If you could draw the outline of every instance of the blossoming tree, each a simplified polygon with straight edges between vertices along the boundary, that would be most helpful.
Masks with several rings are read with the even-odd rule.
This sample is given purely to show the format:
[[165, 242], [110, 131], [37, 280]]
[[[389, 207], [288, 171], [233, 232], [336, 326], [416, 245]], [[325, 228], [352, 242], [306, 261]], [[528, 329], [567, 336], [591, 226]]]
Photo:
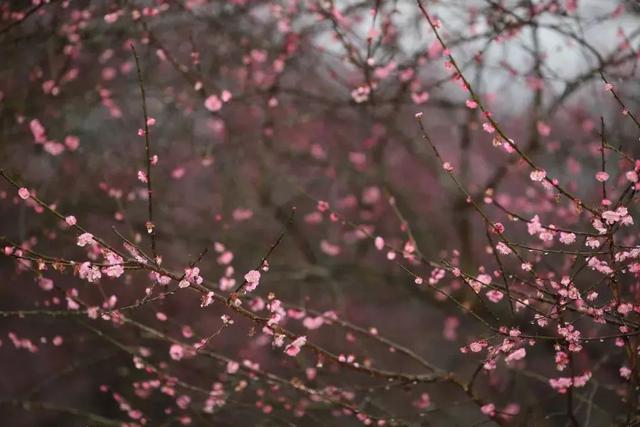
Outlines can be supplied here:
[[0, 413], [8, 425], [69, 425], [79, 419], [91, 425], [137, 426], [150, 425], [633, 425], [639, 423], [640, 250], [636, 220], [639, 183], [637, 89], [640, 31], [635, 3], [612, 0], [366, 0], [178, 0], [118, 1], [34, 0], [0, 3], [0, 235], [2, 239], [0, 325]]

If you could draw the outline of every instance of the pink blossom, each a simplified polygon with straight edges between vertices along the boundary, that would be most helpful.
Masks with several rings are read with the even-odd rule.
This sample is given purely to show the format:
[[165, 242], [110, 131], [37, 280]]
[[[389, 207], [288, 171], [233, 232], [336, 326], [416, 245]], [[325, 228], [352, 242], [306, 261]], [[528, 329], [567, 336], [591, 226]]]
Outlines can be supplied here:
[[70, 215], [65, 218], [65, 222], [70, 226], [72, 226], [76, 225], [77, 221], [75, 216]]
[[229, 102], [232, 98], [232, 94], [231, 92], [227, 90], [223, 90], [221, 93], [221, 98], [224, 103]]
[[137, 179], [143, 183], [148, 183], [148, 179], [146, 173], [140, 170], [139, 170], [137, 174]]
[[562, 351], [557, 351], [555, 355], [556, 370], [557, 369], [559, 371], [563, 371], [568, 365], [570, 361], [569, 356], [566, 352]]
[[508, 255], [512, 253], [512, 250], [506, 244], [502, 242], [498, 242], [496, 245], [496, 248], [499, 253], [503, 255]]
[[526, 349], [523, 347], [509, 354], [505, 359], [505, 362], [509, 363], [515, 361], [517, 361], [523, 359], [526, 355]]
[[46, 133], [45, 129], [42, 125], [38, 119], [34, 119], [29, 122], [30, 129], [34, 138], [35, 142], [41, 144], [46, 141]]
[[486, 293], [487, 298], [493, 303], [497, 303], [503, 299], [503, 293], [497, 290], [491, 290]]
[[110, 251], [106, 251], [105, 256], [108, 267], [103, 267], [102, 272], [109, 277], [117, 278], [124, 274], [124, 262], [123, 258], [116, 254]]
[[487, 416], [491, 417], [495, 416], [496, 412], [496, 408], [494, 404], [493, 403], [489, 403], [484, 405], [480, 408], [482, 413]]
[[224, 251], [217, 259], [218, 264], [223, 265], [227, 265], [231, 263], [234, 257], [233, 253], [230, 251]]
[[222, 102], [218, 96], [215, 95], [211, 95], [205, 99], [205, 108], [212, 112], [216, 112], [219, 111], [222, 107]]
[[86, 279], [88, 282], [93, 283], [97, 282], [102, 276], [100, 269], [96, 266], [92, 266], [90, 262], [85, 262], [80, 265], [78, 272], [80, 279]]
[[90, 233], [83, 233], [78, 237], [77, 241], [77, 245], [81, 247], [83, 247], [87, 245], [87, 244], [91, 245], [96, 243], [94, 239], [94, 236]]
[[609, 175], [607, 172], [603, 171], [598, 171], [595, 176], [596, 180], [600, 182], [604, 182], [608, 180], [609, 179]]
[[199, 275], [200, 271], [199, 267], [192, 267], [190, 268], [186, 268], [183, 278], [178, 284], [180, 288], [184, 288], [188, 287], [192, 284], [202, 285], [204, 279]]
[[627, 303], [623, 303], [619, 305], [617, 309], [618, 313], [623, 314], [621, 315], [626, 315], [633, 311], [633, 304]]
[[250, 270], [249, 272], [245, 274], [244, 278], [247, 284], [244, 289], [248, 292], [251, 292], [256, 289], [259, 284], [260, 279], [261, 275], [259, 271], [255, 270]]
[[591, 372], [586, 372], [585, 374], [571, 378], [572, 377], [567, 377], [553, 378], [549, 379], [550, 386], [563, 395], [571, 387], [584, 387], [588, 381], [591, 377]]
[[300, 336], [288, 345], [285, 349], [286, 354], [293, 357], [297, 355], [300, 351], [301, 347], [305, 345], [307, 340], [306, 336]]
[[379, 236], [377, 236], [374, 241], [374, 244], [377, 250], [381, 250], [384, 248], [385, 244], [385, 242], [383, 238]]
[[476, 341], [469, 344], [469, 348], [472, 352], [476, 353], [482, 351], [483, 345], [479, 342]]
[[174, 360], [178, 361], [181, 360], [184, 356], [184, 349], [181, 345], [177, 344], [172, 344], [169, 350], [170, 357]]
[[315, 317], [306, 317], [303, 322], [303, 326], [308, 329], [310, 330], [314, 330], [319, 328], [323, 325], [324, 321], [323, 317], [322, 316], [319, 316]]
[[175, 180], [183, 178], [186, 172], [185, 168], [183, 167], [176, 167], [176, 168], [172, 170], [171, 174], [172, 178], [177, 179]]
[[38, 280], [38, 284], [40, 288], [46, 291], [51, 291], [54, 287], [54, 281], [48, 278], [42, 277]]
[[484, 131], [490, 134], [494, 133], [495, 132], [495, 128], [491, 123], [487, 122], [485, 122], [484, 124], [483, 122], [483, 127]]
[[238, 222], [245, 221], [253, 217], [253, 211], [249, 209], [240, 208], [236, 208], [233, 212], [232, 215], [233, 219]]
[[431, 406], [431, 399], [428, 393], [422, 393], [420, 396], [419, 400], [418, 400], [414, 402], [414, 406], [415, 406], [420, 409], [425, 409]]
[[240, 366], [238, 362], [232, 361], [228, 361], [227, 364], [226, 369], [228, 374], [234, 374], [238, 371]]
[[65, 146], [62, 144], [55, 141], [48, 141], [44, 143], [44, 150], [50, 154], [54, 156], [58, 156], [59, 155], [65, 150]]
[[30, 197], [30, 193], [28, 189], [23, 187], [21, 187], [18, 191], [18, 195], [24, 200], [28, 199]]
[[543, 228], [541, 225], [538, 215], [535, 215], [530, 221], [527, 225], [528, 232], [531, 236], [532, 235], [536, 234], [543, 230]]
[[414, 103], [419, 105], [424, 103], [427, 102], [430, 96], [428, 92], [424, 92], [411, 94], [411, 97]]
[[68, 150], [71, 151], [76, 151], [80, 145], [80, 140], [81, 139], [76, 136], [72, 135], [69, 135], [64, 138], [64, 145], [66, 145]]
[[325, 211], [329, 210], [329, 203], [321, 200], [322, 201], [318, 201], [317, 206], [317, 210], [321, 212], [325, 212]]
[[530, 178], [532, 181], [539, 182], [543, 180], [546, 176], [546, 171], [542, 170], [535, 170], [530, 173]]
[[545, 123], [541, 121], [540, 120], [537, 124], [537, 129], [540, 135], [543, 136], [547, 136], [550, 134], [551, 130], [550, 126]]
[[320, 243], [320, 248], [322, 252], [329, 256], [333, 256], [334, 257], [340, 254], [341, 250], [340, 246], [332, 244], [329, 242], [323, 239]]
[[576, 235], [573, 233], [569, 233], [561, 232], [560, 234], [559, 241], [564, 244], [568, 245], [574, 243], [576, 239]]
[[628, 380], [629, 379], [630, 379], [632, 372], [628, 367], [624, 366], [623, 366], [619, 369], [619, 373], [621, 377]]

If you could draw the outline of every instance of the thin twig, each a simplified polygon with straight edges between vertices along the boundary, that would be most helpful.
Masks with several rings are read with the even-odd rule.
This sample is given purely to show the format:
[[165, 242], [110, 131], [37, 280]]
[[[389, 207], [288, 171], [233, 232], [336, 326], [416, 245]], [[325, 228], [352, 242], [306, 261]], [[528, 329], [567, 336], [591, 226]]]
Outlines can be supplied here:
[[136, 64], [138, 81], [141, 94], [142, 107], [144, 119], [145, 156], [146, 170], [146, 175], [148, 210], [148, 220], [146, 224], [146, 228], [151, 240], [151, 250], [154, 262], [158, 263], [158, 259], [156, 247], [156, 228], [153, 219], [153, 193], [152, 186], [151, 163], [152, 154], [151, 156], [149, 133], [149, 122], [147, 110], [145, 89], [138, 55], [133, 44], [130, 45]]

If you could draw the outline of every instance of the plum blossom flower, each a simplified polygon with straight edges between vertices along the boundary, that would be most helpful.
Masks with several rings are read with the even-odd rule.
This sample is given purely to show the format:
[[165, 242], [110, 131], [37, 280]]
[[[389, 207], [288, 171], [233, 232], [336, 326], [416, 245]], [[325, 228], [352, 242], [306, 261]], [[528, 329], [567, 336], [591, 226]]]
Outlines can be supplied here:
[[123, 264], [124, 262], [123, 258], [116, 254], [110, 251], [106, 251], [105, 257], [107, 262], [108, 266], [103, 268], [102, 271], [106, 276], [116, 278], [120, 277], [124, 272], [124, 268]]
[[199, 267], [194, 267], [190, 268], [186, 268], [185, 273], [183, 279], [179, 283], [179, 288], [184, 288], [188, 287], [192, 284], [195, 284], [199, 285], [203, 283], [203, 278], [199, 275], [200, 271]]
[[503, 242], [499, 242], [496, 244], [496, 248], [499, 253], [503, 255], [508, 255], [512, 253], [512, 250]]
[[531, 236], [532, 235], [536, 234], [543, 230], [543, 228], [541, 225], [538, 215], [535, 215], [530, 221], [527, 225], [528, 232]]
[[77, 221], [75, 216], [70, 216], [72, 215], [65, 217], [65, 221], [67, 225], [72, 226], [76, 225]]
[[240, 366], [239, 363], [231, 360], [227, 363], [226, 369], [228, 374], [234, 374], [238, 371]]
[[42, 277], [38, 279], [38, 284], [40, 288], [46, 291], [51, 291], [54, 287], [54, 281], [48, 278]]
[[369, 99], [369, 95], [371, 91], [371, 88], [367, 85], [362, 85], [364, 86], [360, 86], [352, 91], [351, 95], [355, 102], [359, 104], [365, 102]]
[[21, 187], [18, 191], [18, 196], [24, 200], [28, 199], [30, 197], [30, 193], [28, 189], [23, 187]]
[[300, 351], [301, 347], [305, 345], [307, 340], [306, 336], [300, 336], [288, 345], [286, 346], [285, 351], [286, 354], [292, 357], [295, 357]]
[[95, 283], [101, 278], [102, 274], [100, 270], [97, 266], [92, 266], [90, 262], [85, 262], [80, 265], [78, 272], [80, 278], [86, 280], [91, 283]]
[[208, 110], [212, 112], [216, 112], [220, 110], [222, 108], [223, 104], [219, 97], [216, 95], [211, 95], [205, 99], [205, 108]]
[[322, 239], [320, 243], [320, 248], [326, 255], [334, 257], [340, 254], [341, 250], [340, 246], [331, 243], [326, 240]]
[[546, 176], [546, 171], [542, 170], [535, 170], [530, 173], [530, 178], [532, 181], [539, 182], [543, 180]]
[[560, 235], [559, 241], [564, 244], [568, 245], [574, 243], [576, 239], [576, 235], [573, 233], [569, 233], [561, 232]]
[[80, 142], [79, 138], [73, 135], [69, 135], [65, 137], [64, 143], [68, 150], [70, 151], [74, 151], [78, 149]]
[[609, 179], [609, 175], [607, 172], [603, 171], [598, 171], [595, 176], [596, 180], [600, 182], [604, 182], [608, 180]]
[[482, 413], [487, 416], [491, 417], [495, 416], [496, 412], [496, 409], [494, 404], [493, 403], [489, 403], [484, 405], [480, 408]]
[[487, 298], [493, 303], [497, 303], [503, 299], [503, 293], [499, 291], [495, 290], [491, 290], [486, 293]]
[[303, 322], [303, 326], [308, 329], [310, 330], [314, 330], [319, 328], [323, 325], [324, 321], [323, 317], [322, 316], [319, 316], [315, 317], [306, 317]]
[[566, 368], [570, 361], [567, 353], [563, 351], [557, 351], [555, 355], [555, 359], [556, 367], [558, 371], [562, 371]]
[[600, 260], [596, 257], [591, 257], [588, 261], [588, 265], [591, 269], [599, 272], [606, 275], [609, 275], [613, 273], [613, 269], [609, 266], [607, 262], [603, 260]]
[[87, 245], [87, 244], [91, 245], [96, 243], [94, 239], [94, 236], [90, 233], [83, 233], [78, 237], [77, 241], [77, 245], [81, 247], [83, 247]]
[[624, 366], [623, 366], [619, 369], [619, 373], [622, 378], [626, 379], [630, 379], [632, 371], [628, 367]]
[[419, 399], [414, 402], [414, 406], [415, 406], [420, 409], [425, 409], [431, 406], [431, 399], [428, 393], [422, 393]]
[[506, 364], [507, 363], [511, 363], [511, 362], [523, 359], [526, 355], [526, 348], [522, 347], [509, 354], [505, 359]]
[[537, 129], [541, 136], [548, 136], [551, 132], [551, 127], [547, 124], [541, 121], [537, 122]]
[[[627, 207], [620, 206], [614, 211], [609, 210], [602, 213], [602, 217], [608, 225], [611, 225], [620, 222], [621, 225], [633, 225], [633, 218], [629, 215]], [[600, 228], [596, 227], [597, 218], [594, 222], [594, 226], [603, 234]], [[606, 228], [603, 227], [605, 231], [606, 233]]]
[[38, 119], [34, 119], [29, 122], [30, 129], [34, 138], [35, 142], [41, 144], [46, 141], [46, 131], [44, 127]]
[[247, 292], [251, 292], [256, 289], [259, 284], [260, 279], [261, 275], [259, 271], [255, 270], [250, 270], [249, 272], [245, 274], [244, 278], [247, 284], [246, 283], [245, 289]]
[[584, 244], [588, 247], [595, 249], [599, 247], [600, 247], [601, 243], [598, 239], [593, 237], [589, 236]]
[[489, 285], [491, 282], [491, 278], [492, 277], [487, 274], [480, 274], [474, 279], [469, 279], [469, 283], [470, 285], [476, 293], [479, 293], [483, 286]]
[[374, 244], [377, 250], [381, 250], [384, 248], [385, 242], [383, 238], [379, 236], [377, 236], [374, 241]]
[[591, 372], [587, 372], [580, 376], [570, 377], [551, 378], [549, 381], [550, 386], [560, 393], [564, 395], [570, 387], [584, 387], [592, 375]]
[[213, 303], [214, 297], [215, 294], [213, 292], [209, 291], [206, 295], [202, 296], [201, 301], [201, 307], [205, 307]]
[[181, 345], [177, 344], [173, 344], [170, 348], [169, 351], [170, 357], [174, 360], [178, 361], [182, 359], [184, 356], [184, 349]]
[[633, 311], [633, 304], [629, 303], [623, 303], [619, 305], [617, 309], [618, 313], [623, 314], [621, 315], [626, 315]]
[[328, 202], [324, 201], [320, 200], [322, 201], [318, 201], [317, 206], [317, 210], [321, 212], [324, 212], [330, 209], [330, 206]]
[[428, 101], [429, 97], [430, 97], [429, 93], [425, 91], [426, 92], [416, 93], [412, 93], [411, 96], [412, 99], [415, 104], [422, 104]]
[[476, 341], [469, 344], [469, 348], [472, 352], [476, 353], [482, 351], [483, 346], [481, 342]]
[[143, 183], [148, 183], [148, 179], [146, 173], [140, 170], [139, 170], [137, 174], [137, 179]]

